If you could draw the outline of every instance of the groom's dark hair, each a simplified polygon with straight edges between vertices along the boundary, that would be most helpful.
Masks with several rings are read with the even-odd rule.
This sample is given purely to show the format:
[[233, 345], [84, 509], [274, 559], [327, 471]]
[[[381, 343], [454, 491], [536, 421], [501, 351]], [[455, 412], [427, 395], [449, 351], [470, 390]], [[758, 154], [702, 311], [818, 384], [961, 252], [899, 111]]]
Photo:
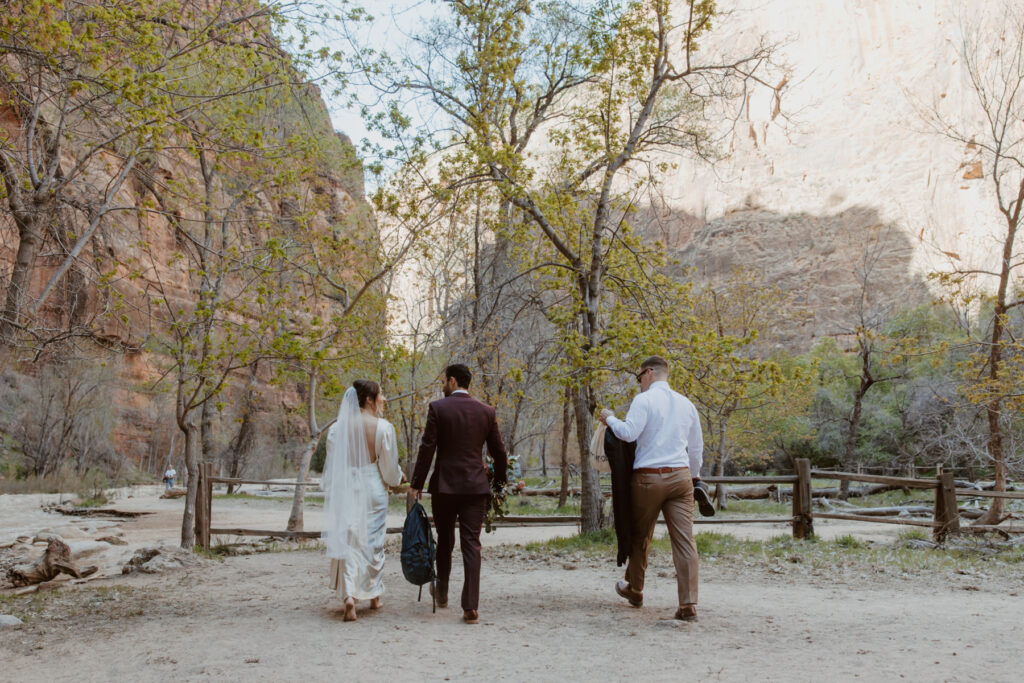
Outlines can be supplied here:
[[667, 360], [660, 356], [651, 356], [644, 360], [641, 365], [641, 371], [651, 368], [657, 372], [663, 372], [667, 373], [669, 370], [669, 364]]
[[463, 364], [454, 364], [448, 366], [445, 370], [445, 378], [455, 378], [458, 386], [463, 389], [468, 389], [472, 379], [472, 375], [468, 367]]

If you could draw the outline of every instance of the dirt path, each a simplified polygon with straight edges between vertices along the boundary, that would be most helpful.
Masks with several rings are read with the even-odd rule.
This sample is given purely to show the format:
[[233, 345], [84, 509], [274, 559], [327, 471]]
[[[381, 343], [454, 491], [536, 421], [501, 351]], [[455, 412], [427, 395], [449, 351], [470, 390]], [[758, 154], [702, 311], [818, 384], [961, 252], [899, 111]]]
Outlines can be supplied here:
[[[22, 627], [0, 637], [1, 678], [14, 681], [205, 680], [606, 680], [610, 679], [677, 680], [694, 677], [716, 680], [1019, 680], [1021, 661], [1016, 645], [1023, 635], [1019, 581], [980, 582], [973, 577], [899, 577], [891, 573], [836, 576], [794, 565], [780, 576], [775, 568], [736, 561], [703, 564], [699, 624], [671, 621], [675, 593], [668, 555], [653, 558], [644, 609], [631, 609], [611, 592], [619, 573], [613, 562], [596, 559], [540, 559], [513, 547], [486, 548], [480, 626], [460, 624], [456, 597], [451, 608], [431, 614], [429, 602], [416, 602], [416, 589], [403, 581], [394, 551], [387, 564], [385, 607], [380, 612], [362, 611], [356, 623], [343, 623], [338, 603], [325, 586], [326, 560], [317, 552], [268, 553], [210, 562], [186, 572], [118, 579], [99, 589], [84, 586], [60, 592], [58, 599], [41, 595], [37, 613]], [[462, 585], [457, 568], [452, 588]]]
[[[514, 544], [574, 533], [572, 528], [504, 528], [486, 536], [480, 626], [462, 625], [457, 603], [462, 571], [456, 556], [452, 608], [431, 615], [429, 601], [416, 602], [416, 590], [402, 579], [393, 540], [386, 571], [385, 608], [379, 612], [361, 611], [358, 623], [343, 623], [339, 603], [326, 588], [326, 561], [320, 551], [279, 552], [205, 561], [200, 567], [157, 575], [121, 577], [117, 565], [133, 547], [158, 541], [174, 545], [180, 528], [181, 500], [158, 500], [158, 489], [130, 491], [114, 503], [119, 509], [155, 512], [114, 526], [40, 512], [41, 497], [0, 497], [0, 537], [45, 525], [66, 535], [87, 538], [116, 530], [130, 545], [110, 549], [113, 578], [24, 597], [0, 599], [0, 613], [20, 612], [27, 621], [21, 628], [0, 632], [0, 681], [221, 680], [607, 680], [611, 679], [678, 680], [694, 677], [718, 680], [1019, 680], [1023, 662], [1016, 647], [1024, 633], [1023, 576], [909, 572], [890, 566], [815, 567], [778, 560], [765, 564], [740, 557], [703, 559], [699, 624], [673, 621], [675, 589], [670, 557], [665, 553], [652, 557], [644, 609], [632, 609], [613, 594], [612, 584], [622, 573], [610, 559], [572, 555], [558, 557], [529, 552]], [[214, 515], [228, 525], [284, 528], [287, 501], [217, 500]], [[847, 534], [882, 543], [892, 542], [898, 527], [835, 522], [815, 525], [824, 539]], [[716, 530], [758, 540], [788, 532], [783, 525], [702, 526], [699, 531]], [[309, 529], [319, 524], [319, 508], [310, 507], [306, 519]]]

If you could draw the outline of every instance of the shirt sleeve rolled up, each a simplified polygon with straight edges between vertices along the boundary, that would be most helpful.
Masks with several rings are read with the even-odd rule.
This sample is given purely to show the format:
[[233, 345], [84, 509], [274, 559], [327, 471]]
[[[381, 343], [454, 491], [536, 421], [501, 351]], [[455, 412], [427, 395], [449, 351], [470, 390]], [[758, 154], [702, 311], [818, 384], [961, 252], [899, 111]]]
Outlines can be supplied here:
[[633, 398], [625, 420], [620, 420], [614, 416], [609, 416], [606, 420], [607, 425], [620, 440], [627, 442], [635, 442], [647, 423], [647, 402], [643, 393]]

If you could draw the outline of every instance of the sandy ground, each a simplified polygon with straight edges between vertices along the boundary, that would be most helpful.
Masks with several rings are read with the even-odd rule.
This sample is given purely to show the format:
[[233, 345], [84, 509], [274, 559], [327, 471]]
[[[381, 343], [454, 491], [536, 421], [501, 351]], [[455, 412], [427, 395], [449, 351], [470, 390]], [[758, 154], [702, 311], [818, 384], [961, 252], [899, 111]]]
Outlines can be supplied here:
[[[432, 614], [429, 601], [416, 602], [416, 588], [403, 581], [393, 544], [387, 564], [385, 606], [379, 612], [361, 608], [359, 622], [343, 623], [340, 603], [326, 587], [327, 562], [319, 551], [277, 552], [204, 561], [201, 566], [164, 574], [118, 577], [40, 594], [23, 626], [0, 632], [0, 681], [215, 680], [614, 680], [618, 679], [677, 680], [694, 677], [734, 681], [761, 680], [1020, 680], [1024, 579], [959, 575], [906, 575], [891, 569], [826, 571], [799, 564], [705, 558], [701, 569], [700, 622], [688, 625], [672, 619], [676, 590], [668, 554], [653, 556], [643, 609], [630, 608], [611, 588], [621, 572], [610, 558], [544, 557], [513, 545], [531, 538], [564, 535], [572, 530], [515, 528], [486, 535], [480, 625], [462, 625], [458, 607], [461, 567], [456, 555], [451, 608]], [[148, 491], [115, 502], [120, 510], [135, 504], [158, 513], [118, 525], [127, 540], [171, 540], [180, 522], [180, 501], [159, 501]], [[254, 517], [277, 518], [279, 505], [216, 500], [214, 514], [251, 525]], [[776, 535], [783, 529], [731, 526], [747, 536]], [[845, 533], [856, 529], [821, 525], [820, 534]], [[20, 505], [0, 497], [0, 510], [11, 512]]]

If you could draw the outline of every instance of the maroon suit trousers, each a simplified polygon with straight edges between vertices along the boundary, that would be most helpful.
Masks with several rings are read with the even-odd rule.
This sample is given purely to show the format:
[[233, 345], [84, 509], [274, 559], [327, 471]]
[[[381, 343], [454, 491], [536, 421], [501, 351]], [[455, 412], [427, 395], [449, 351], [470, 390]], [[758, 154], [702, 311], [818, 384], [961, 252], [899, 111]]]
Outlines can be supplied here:
[[481, 548], [480, 535], [485, 515], [488, 495], [484, 494], [455, 494], [435, 493], [432, 497], [432, 510], [437, 536], [437, 547], [436, 562], [439, 588], [446, 591], [449, 583], [455, 539], [455, 525], [458, 520], [461, 553], [463, 557], [464, 581], [461, 596], [461, 606], [463, 610], [479, 610], [479, 590], [481, 567]]

